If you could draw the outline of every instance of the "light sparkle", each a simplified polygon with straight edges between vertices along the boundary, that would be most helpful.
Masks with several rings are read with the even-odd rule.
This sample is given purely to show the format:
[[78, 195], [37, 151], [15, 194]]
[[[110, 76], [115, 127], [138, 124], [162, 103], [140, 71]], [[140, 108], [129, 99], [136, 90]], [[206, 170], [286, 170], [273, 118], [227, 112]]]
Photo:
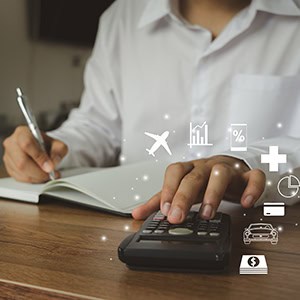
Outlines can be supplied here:
[[281, 129], [283, 125], [281, 125], [283, 124], [279, 122], [278, 124], [277, 122], [277, 128]]
[[142, 180], [145, 182], [149, 180], [149, 175], [145, 174], [142, 176]]
[[136, 194], [134, 197], [135, 202], [136, 201], [139, 201], [140, 199], [140, 195]]

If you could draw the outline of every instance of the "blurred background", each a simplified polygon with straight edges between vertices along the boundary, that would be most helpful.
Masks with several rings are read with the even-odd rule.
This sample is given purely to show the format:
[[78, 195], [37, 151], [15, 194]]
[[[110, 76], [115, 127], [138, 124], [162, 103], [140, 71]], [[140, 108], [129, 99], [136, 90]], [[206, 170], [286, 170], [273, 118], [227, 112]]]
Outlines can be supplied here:
[[25, 123], [16, 102], [16, 87], [21, 87], [23, 91], [29, 98], [30, 103], [42, 130], [51, 130], [59, 126], [67, 116], [70, 110], [79, 104], [80, 99], [83, 88], [83, 73], [85, 64], [91, 53], [98, 27], [99, 17], [111, 4], [114, 0], [0, 0], [0, 122], [0, 166], [2, 162], [3, 150], [2, 143], [6, 136], [10, 135], [16, 126]]

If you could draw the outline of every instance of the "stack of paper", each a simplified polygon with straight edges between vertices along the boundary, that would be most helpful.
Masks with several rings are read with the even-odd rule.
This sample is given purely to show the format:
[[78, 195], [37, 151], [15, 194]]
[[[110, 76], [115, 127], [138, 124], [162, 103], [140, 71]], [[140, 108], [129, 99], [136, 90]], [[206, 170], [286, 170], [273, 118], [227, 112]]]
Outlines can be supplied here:
[[240, 266], [240, 274], [268, 274], [268, 269], [265, 257], [264, 255], [243, 255], [242, 258]]

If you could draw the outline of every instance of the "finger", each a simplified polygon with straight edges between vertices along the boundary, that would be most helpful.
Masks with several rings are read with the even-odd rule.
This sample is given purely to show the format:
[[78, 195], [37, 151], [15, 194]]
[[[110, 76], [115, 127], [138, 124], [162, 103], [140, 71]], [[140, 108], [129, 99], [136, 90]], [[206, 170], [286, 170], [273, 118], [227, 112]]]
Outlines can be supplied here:
[[58, 165], [68, 152], [68, 148], [66, 144], [58, 140], [52, 140], [51, 148], [50, 152], [50, 156], [52, 161], [53, 162], [55, 167]]
[[207, 168], [204, 163], [197, 166], [182, 179], [178, 189], [173, 199], [170, 211], [168, 215], [168, 222], [175, 224], [183, 222], [191, 207], [198, 199], [200, 192], [206, 185], [208, 180], [209, 172]]
[[264, 191], [265, 187], [266, 179], [264, 172], [258, 169], [253, 169], [255, 170], [250, 170], [249, 172], [245, 173], [245, 176], [247, 181], [247, 185], [245, 189], [241, 198], [241, 203], [243, 207], [247, 208], [252, 207], [255, 203], [261, 196]]
[[27, 174], [24, 172], [19, 171], [16, 167], [13, 160], [8, 156], [6, 156], [5, 159], [5, 164], [8, 175], [21, 182], [31, 183], [32, 181], [31, 177]]
[[49, 151], [50, 157], [55, 167], [57, 166], [67, 153], [68, 152], [68, 148], [66, 144], [63, 142], [62, 141], [51, 138], [51, 137], [44, 133], [42, 133], [45, 143], [50, 147]]
[[183, 177], [192, 170], [194, 166], [193, 165], [193, 164], [189, 162], [187, 163], [175, 163], [168, 166], [165, 173], [164, 181], [161, 194], [161, 203], [160, 205], [161, 211], [164, 215], [168, 215], [171, 205], [172, 200], [175, 195], [178, 188]]
[[141, 220], [147, 218], [150, 214], [159, 209], [160, 202], [161, 196], [161, 192], [160, 192], [156, 194], [149, 200], [149, 201], [142, 205], [136, 208], [132, 211], [132, 217], [137, 220]]
[[10, 161], [10, 168], [15, 172], [13, 173], [18, 174], [18, 177], [19, 181], [37, 183], [44, 182], [48, 180], [49, 180], [49, 174], [40, 169], [40, 167], [27, 155], [17, 146], [16, 146], [6, 155], [8, 160]]
[[208, 220], [214, 217], [220, 203], [223, 198], [227, 188], [232, 179], [233, 172], [228, 165], [222, 164], [217, 164], [213, 166], [211, 171], [208, 183], [206, 190], [201, 207], [201, 218]]
[[18, 135], [17, 140], [17, 144], [27, 155], [33, 159], [36, 163], [44, 172], [48, 173], [54, 170], [54, 166], [48, 155], [40, 146], [31, 134], [26, 132], [26, 133]]

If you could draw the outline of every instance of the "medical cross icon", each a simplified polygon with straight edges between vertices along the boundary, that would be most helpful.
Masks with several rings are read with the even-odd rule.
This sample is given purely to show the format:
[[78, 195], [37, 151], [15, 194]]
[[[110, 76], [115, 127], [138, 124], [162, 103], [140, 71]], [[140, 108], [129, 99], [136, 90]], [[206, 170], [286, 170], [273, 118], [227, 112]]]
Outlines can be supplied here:
[[262, 154], [261, 157], [261, 163], [268, 163], [269, 165], [269, 171], [272, 172], [277, 172], [280, 163], [286, 163], [287, 161], [287, 155], [285, 154], [279, 154], [279, 151], [278, 146], [269, 146], [269, 154]]

